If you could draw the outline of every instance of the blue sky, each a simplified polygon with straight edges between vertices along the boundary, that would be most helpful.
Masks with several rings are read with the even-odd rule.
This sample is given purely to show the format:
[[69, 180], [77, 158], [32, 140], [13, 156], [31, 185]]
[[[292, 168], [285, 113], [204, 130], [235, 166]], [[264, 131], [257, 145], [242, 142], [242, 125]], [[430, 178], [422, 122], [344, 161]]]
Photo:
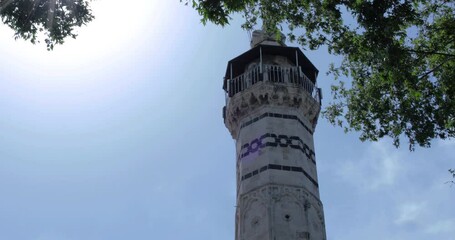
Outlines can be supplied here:
[[[235, 19], [231, 25], [224, 28], [211, 25], [202, 26], [195, 11], [176, 1], [131, 0], [126, 6], [121, 0], [100, 0], [93, 3], [96, 20], [80, 30], [78, 39], [69, 41], [48, 53], [44, 46], [13, 39], [11, 30], [0, 25], [0, 173], [0, 239], [16, 240], [181, 239], [234, 239], [235, 173], [235, 155], [234, 142], [224, 126], [221, 111], [224, 104], [224, 94], [221, 87], [227, 61], [249, 49], [249, 35], [240, 29], [241, 19]], [[406, 146], [396, 150], [388, 139], [373, 143], [360, 143], [357, 132], [347, 134], [320, 118], [315, 135], [315, 142], [321, 198], [324, 205], [327, 235], [330, 240], [365, 239], [374, 240], [393, 239], [455, 239], [455, 187], [444, 183], [450, 179], [447, 169], [455, 167], [455, 140], [434, 141], [432, 148], [409, 152]], [[324, 75], [330, 63], [340, 60], [322, 51], [304, 52], [320, 71], [318, 83], [323, 89], [325, 104], [330, 101], [330, 86], [332, 77]]]

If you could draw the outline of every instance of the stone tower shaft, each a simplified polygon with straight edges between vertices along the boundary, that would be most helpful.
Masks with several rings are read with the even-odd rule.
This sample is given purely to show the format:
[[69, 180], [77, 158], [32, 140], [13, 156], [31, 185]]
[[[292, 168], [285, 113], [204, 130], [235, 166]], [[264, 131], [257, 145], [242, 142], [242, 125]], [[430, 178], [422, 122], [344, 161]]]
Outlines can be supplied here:
[[223, 86], [226, 93], [226, 105], [223, 109], [224, 122], [236, 142], [237, 196], [236, 227], [236, 240], [278, 240], [299, 239], [326, 240], [323, 208], [320, 199], [313, 136], [321, 106], [321, 90], [315, 85], [318, 71], [299, 48], [284, 46], [283, 42], [275, 42], [263, 35], [261, 31], [255, 31], [252, 49], [229, 61]]

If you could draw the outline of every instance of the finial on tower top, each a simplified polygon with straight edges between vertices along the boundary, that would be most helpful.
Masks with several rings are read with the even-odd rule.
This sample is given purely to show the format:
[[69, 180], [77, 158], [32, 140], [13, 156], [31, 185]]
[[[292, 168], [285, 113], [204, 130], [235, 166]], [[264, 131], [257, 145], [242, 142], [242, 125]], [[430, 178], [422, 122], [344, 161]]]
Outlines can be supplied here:
[[284, 34], [280, 32], [279, 33], [279, 34], [267, 32], [266, 26], [264, 24], [262, 28], [263, 29], [253, 31], [252, 36], [252, 38], [250, 44], [251, 48], [253, 48], [259, 45], [267, 45], [282, 46], [286, 46], [285, 42], [286, 38]]

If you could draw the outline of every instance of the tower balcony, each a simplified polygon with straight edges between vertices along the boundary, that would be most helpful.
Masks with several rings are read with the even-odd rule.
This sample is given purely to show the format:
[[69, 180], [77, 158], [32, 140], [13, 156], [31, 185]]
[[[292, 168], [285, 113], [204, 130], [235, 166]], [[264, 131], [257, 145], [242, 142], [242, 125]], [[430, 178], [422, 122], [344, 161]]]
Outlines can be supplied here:
[[307, 120], [310, 128], [315, 128], [321, 107], [321, 101], [322, 97], [320, 88], [317, 87], [317, 76], [319, 71], [303, 53], [299, 48], [282, 46], [258, 44], [246, 52], [230, 60], [227, 65], [223, 83], [223, 88], [226, 94], [226, 104], [223, 108], [223, 116], [225, 123], [235, 140], [238, 135], [238, 131], [243, 121], [247, 121], [252, 116], [251, 113], [265, 106], [270, 107], [284, 107], [289, 110], [294, 109]]
[[256, 84], [263, 82], [267, 82], [301, 88], [311, 96], [316, 102], [321, 103], [321, 91], [313, 81], [303, 73], [299, 67], [288, 67], [265, 64], [261, 66], [259, 65], [252, 68], [240, 75], [231, 79], [227, 79], [226, 84], [226, 105], [230, 98]]

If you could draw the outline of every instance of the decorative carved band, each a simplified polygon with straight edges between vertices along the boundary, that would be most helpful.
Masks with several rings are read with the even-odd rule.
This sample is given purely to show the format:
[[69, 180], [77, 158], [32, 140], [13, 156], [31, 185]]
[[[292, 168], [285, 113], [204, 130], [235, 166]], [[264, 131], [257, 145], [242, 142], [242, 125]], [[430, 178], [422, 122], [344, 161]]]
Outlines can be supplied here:
[[266, 106], [280, 106], [292, 109], [295, 109], [303, 114], [309, 121], [312, 125], [312, 129], [314, 129], [317, 123], [317, 119], [320, 111], [320, 104], [306, 91], [301, 88], [289, 86], [285, 84], [279, 84], [267, 82], [261, 82], [237, 94], [231, 98], [230, 97], [223, 114], [225, 117], [225, 123], [234, 139], [237, 139], [240, 124], [244, 118], [250, 115], [255, 111], [261, 107]]
[[271, 133], [266, 133], [261, 136], [242, 146], [240, 152], [240, 159], [241, 159], [251, 154], [256, 152], [260, 149], [267, 147], [281, 147], [285, 148], [288, 147], [302, 151], [309, 160], [315, 164], [316, 164], [314, 151], [310, 149], [308, 145], [303, 142], [298, 136], [293, 136], [279, 135]]

